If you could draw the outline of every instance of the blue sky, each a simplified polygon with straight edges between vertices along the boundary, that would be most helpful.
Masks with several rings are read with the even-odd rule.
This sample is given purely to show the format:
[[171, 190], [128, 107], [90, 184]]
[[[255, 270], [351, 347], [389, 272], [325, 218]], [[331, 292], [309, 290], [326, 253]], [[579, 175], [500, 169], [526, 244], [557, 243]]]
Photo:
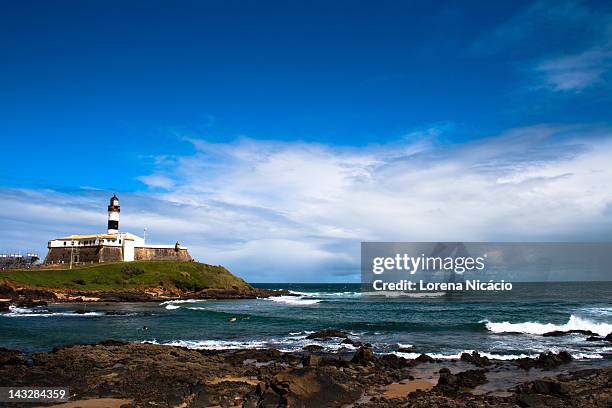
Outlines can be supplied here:
[[136, 233], [146, 226], [159, 241], [182, 239], [200, 260], [223, 263], [249, 279], [261, 281], [341, 281], [358, 279], [358, 243], [362, 240], [534, 240], [611, 239], [612, 196], [609, 164], [612, 61], [612, 5], [608, 2], [551, 1], [507, 2], [335, 2], [157, 1], [137, 2], [28, 1], [4, 3], [0, 15], [0, 78], [0, 133], [5, 154], [0, 164], [0, 194], [5, 204], [0, 212], [1, 250], [36, 249], [43, 253], [47, 238], [67, 233], [96, 231], [104, 226], [104, 201], [115, 192], [123, 201], [122, 224]]

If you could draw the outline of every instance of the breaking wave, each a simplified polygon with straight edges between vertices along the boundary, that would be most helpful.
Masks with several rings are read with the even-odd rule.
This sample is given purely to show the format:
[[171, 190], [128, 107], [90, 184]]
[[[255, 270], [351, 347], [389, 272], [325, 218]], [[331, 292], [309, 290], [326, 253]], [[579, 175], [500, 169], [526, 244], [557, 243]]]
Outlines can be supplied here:
[[9, 312], [2, 314], [2, 316], [9, 317], [53, 317], [57, 316], [74, 317], [84, 317], [101, 316], [105, 316], [105, 313], [101, 312], [86, 312], [82, 313], [74, 311], [66, 312], [50, 312], [47, 310], [38, 310], [26, 308], [20, 308], [13, 305], [9, 306]]
[[507, 321], [497, 323], [486, 320], [480, 322], [485, 324], [488, 330], [494, 333], [519, 333], [541, 335], [548, 332], [557, 331], [580, 330], [588, 330], [598, 334], [604, 336], [612, 332], [612, 324], [607, 323], [595, 322], [591, 320], [571, 315], [567, 323], [559, 325], [552, 323], [527, 322], [519, 323], [511, 323]]
[[291, 305], [296, 305], [300, 306], [307, 305], [313, 305], [321, 302], [321, 299], [307, 299], [303, 297], [293, 296], [277, 296], [273, 297], [265, 298], [271, 301], [283, 303]]
[[[415, 359], [423, 354], [435, 359], [448, 360], [453, 360], [460, 359], [462, 353], [466, 353], [470, 354], [475, 350], [466, 350], [460, 352], [451, 354], [433, 353], [425, 353], [403, 352], [395, 351], [391, 353], [403, 358], [410, 359]], [[539, 354], [498, 354], [483, 352], [478, 351], [480, 355], [486, 357], [490, 359], [503, 360], [512, 360], [520, 358], [531, 357], [537, 357]]]
[[160, 306], [165, 306], [166, 309], [170, 310], [174, 310], [179, 309], [181, 304], [188, 303], [194, 303], [206, 301], [203, 299], [181, 299], [179, 300], [173, 300], [167, 301], [160, 303]]
[[290, 290], [289, 293], [303, 297], [312, 298], [338, 299], [342, 299], [359, 297], [362, 294], [359, 292], [350, 291], [340, 292], [303, 292]]

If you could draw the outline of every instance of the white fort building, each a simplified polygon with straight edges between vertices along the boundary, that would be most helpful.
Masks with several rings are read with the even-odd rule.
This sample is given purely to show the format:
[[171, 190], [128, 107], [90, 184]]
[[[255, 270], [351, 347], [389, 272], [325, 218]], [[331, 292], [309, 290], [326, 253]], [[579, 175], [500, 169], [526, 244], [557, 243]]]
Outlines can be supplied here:
[[119, 219], [120, 211], [119, 200], [114, 194], [108, 206], [108, 224], [106, 233], [73, 235], [58, 238], [48, 241], [48, 253], [45, 259], [45, 264], [70, 263], [112, 262], [142, 260], [160, 260], [191, 261], [192, 259], [186, 247], [180, 245], [178, 241], [173, 245], [157, 245], [146, 244], [144, 238], [127, 232], [119, 232]]

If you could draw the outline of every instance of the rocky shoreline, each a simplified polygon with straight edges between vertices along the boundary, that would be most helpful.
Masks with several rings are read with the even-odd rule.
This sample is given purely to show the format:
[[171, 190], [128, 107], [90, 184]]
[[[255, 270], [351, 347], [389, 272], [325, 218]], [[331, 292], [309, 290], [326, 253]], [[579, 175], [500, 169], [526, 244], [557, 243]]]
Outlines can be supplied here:
[[[426, 355], [410, 360], [392, 354], [376, 355], [368, 344], [361, 344], [355, 352], [323, 353], [315, 347], [306, 347], [304, 352], [284, 353], [274, 349], [198, 350], [153, 344], [131, 343], [109, 340], [98, 344], [57, 347], [50, 352], [36, 353], [29, 356], [14, 350], [0, 349], [0, 376], [3, 386], [69, 386], [73, 400], [108, 399], [107, 406], [140, 407], [365, 407], [530, 407], [612, 407], [612, 364], [602, 364], [595, 368], [581, 368], [568, 353], [544, 353], [536, 358], [525, 358], [509, 361], [492, 360], [477, 353], [464, 354], [456, 361], [436, 360]], [[311, 339], [329, 339], [340, 342], [353, 341], [341, 331], [326, 330], [311, 334]], [[521, 378], [529, 380], [516, 383]]]
[[115, 290], [85, 290], [40, 288], [17, 284], [9, 280], [5, 279], [0, 282], [0, 312], [8, 310], [10, 305], [21, 307], [43, 306], [52, 303], [93, 302], [159, 302], [186, 299], [246, 299], [265, 298], [273, 296], [287, 296], [292, 294], [286, 290], [271, 290], [251, 287], [247, 288], [205, 289], [196, 292], [184, 291], [177, 289], [170, 290], [159, 288], [127, 289]]

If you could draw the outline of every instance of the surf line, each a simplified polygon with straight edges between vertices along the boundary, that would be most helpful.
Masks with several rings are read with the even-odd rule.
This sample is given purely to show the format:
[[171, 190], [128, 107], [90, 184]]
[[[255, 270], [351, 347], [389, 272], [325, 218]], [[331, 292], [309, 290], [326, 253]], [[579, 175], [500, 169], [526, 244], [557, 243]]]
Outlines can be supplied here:
[[417, 282], [403, 279], [397, 282], [385, 282], [382, 280], [376, 280], [372, 282], [372, 286], [375, 291], [511, 291], [513, 286], [511, 282], [488, 280], [490, 281], [471, 280], [467, 280], [463, 282], [424, 282], [422, 279]]

